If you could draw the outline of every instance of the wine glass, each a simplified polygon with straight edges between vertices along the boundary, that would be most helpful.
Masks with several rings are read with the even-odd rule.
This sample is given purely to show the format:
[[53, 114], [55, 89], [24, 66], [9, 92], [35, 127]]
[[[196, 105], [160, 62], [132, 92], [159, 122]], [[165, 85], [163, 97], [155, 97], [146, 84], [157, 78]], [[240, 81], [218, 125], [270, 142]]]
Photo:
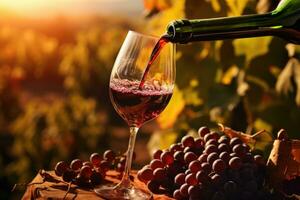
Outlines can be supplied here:
[[143, 80], [143, 86], [140, 87], [141, 80], [146, 70], [153, 48], [157, 46], [159, 38], [138, 33], [133, 31], [129, 31], [115, 61], [111, 74], [109, 90], [112, 103], [117, 112], [127, 123], [130, 128], [130, 135], [124, 174], [120, 183], [116, 185], [101, 185], [94, 191], [99, 195], [107, 199], [129, 199], [140, 200], [149, 199], [153, 196], [150, 192], [136, 188], [134, 186], [130, 179], [130, 174], [132, 159], [136, 136], [139, 129], [143, 124], [155, 118], [164, 110], [172, 96], [175, 79], [175, 62], [174, 55], [176, 46], [170, 43], [165, 46], [152, 64], [147, 74]]

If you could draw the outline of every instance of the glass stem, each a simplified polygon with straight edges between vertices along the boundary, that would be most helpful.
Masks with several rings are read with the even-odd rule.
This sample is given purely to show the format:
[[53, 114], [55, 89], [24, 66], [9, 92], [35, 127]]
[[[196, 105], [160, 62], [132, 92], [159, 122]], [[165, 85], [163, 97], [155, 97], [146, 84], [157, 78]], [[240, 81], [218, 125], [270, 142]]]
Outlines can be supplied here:
[[123, 177], [121, 181], [118, 185], [119, 187], [130, 188], [132, 184], [130, 180], [130, 173], [131, 169], [132, 159], [135, 143], [137, 133], [139, 129], [140, 128], [134, 127], [130, 127], [130, 135], [128, 147], [125, 168]]

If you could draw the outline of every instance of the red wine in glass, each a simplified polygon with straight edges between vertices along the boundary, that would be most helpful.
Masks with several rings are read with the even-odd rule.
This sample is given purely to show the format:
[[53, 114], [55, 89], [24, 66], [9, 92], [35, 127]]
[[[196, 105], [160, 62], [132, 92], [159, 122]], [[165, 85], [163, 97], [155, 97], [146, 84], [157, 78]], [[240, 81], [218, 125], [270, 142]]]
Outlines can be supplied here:
[[110, 96], [112, 99], [113, 104], [115, 108], [119, 114], [125, 120], [129, 126], [134, 126], [139, 127], [146, 122], [157, 117], [164, 109], [167, 105], [172, 95], [172, 89], [170, 89], [158, 86], [150, 85], [145, 84], [142, 89], [139, 89], [139, 82], [135, 81], [130, 81], [126, 79], [118, 80], [111, 81], [110, 86]]

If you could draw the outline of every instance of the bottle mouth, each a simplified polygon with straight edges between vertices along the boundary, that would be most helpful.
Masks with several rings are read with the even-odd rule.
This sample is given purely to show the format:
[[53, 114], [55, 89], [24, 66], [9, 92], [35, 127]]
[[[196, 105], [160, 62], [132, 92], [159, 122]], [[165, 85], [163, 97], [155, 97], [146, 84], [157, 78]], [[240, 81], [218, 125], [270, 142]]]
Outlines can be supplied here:
[[187, 43], [189, 42], [193, 35], [191, 23], [187, 20], [175, 20], [168, 25], [167, 30], [167, 34], [169, 37], [169, 41], [173, 42], [174, 43], [183, 43], [181, 44]]

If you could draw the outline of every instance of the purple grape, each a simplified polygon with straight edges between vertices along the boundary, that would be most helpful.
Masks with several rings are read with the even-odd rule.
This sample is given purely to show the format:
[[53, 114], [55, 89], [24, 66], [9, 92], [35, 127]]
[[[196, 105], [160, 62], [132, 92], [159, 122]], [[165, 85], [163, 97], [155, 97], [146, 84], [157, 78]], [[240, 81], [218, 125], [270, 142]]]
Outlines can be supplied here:
[[209, 133], [210, 133], [210, 129], [204, 126], [202, 128], [201, 126], [198, 130], [198, 133], [200, 137], [204, 138], [205, 135]]
[[103, 158], [109, 162], [112, 162], [115, 158], [116, 155], [115, 154], [112, 150], [106, 150], [103, 155]]
[[189, 168], [192, 173], [197, 173], [201, 168], [201, 163], [197, 160], [195, 160], [189, 163]]
[[187, 162], [187, 164], [197, 159], [197, 155], [195, 153], [191, 152], [187, 152], [186, 154], [185, 152], [184, 158], [186, 164]]
[[163, 152], [163, 151], [159, 149], [155, 151], [154, 151], [153, 155], [153, 159], [160, 159], [161, 155]]
[[165, 167], [164, 163], [160, 160], [159, 159], [155, 159], [151, 161], [150, 164], [151, 169], [154, 170], [158, 168], [164, 168]]
[[92, 155], [91, 153], [90, 159], [90, 163], [91, 161], [92, 165], [98, 167], [99, 166], [102, 159], [100, 155], [97, 153], [93, 153]]
[[229, 164], [230, 168], [233, 169], [239, 169], [240, 168], [242, 164], [242, 160], [238, 157], [234, 157], [230, 159]]
[[211, 165], [213, 164], [213, 162], [219, 158], [218, 154], [216, 152], [212, 152], [214, 153], [209, 154], [207, 158], [207, 162]]
[[185, 147], [193, 147], [194, 143], [194, 138], [191, 136], [184, 136], [181, 140], [182, 145]]
[[83, 162], [79, 159], [75, 159], [71, 162], [70, 167], [71, 169], [76, 171], [80, 169], [83, 165]]
[[180, 173], [176, 175], [174, 179], [174, 182], [179, 185], [183, 185], [185, 183], [185, 179], [186, 175], [184, 173]]
[[186, 174], [185, 181], [188, 185], [197, 185], [198, 183], [198, 181], [196, 177], [196, 174], [192, 173], [191, 173], [187, 175]]
[[166, 151], [162, 153], [160, 158], [165, 165], [169, 165], [173, 163], [174, 162], [174, 158], [171, 152], [167, 151]]
[[64, 172], [68, 170], [69, 169], [69, 165], [64, 161], [61, 161], [57, 163], [55, 167], [55, 174], [58, 176], [62, 176]]
[[220, 159], [218, 159], [214, 161], [212, 167], [212, 168], [215, 172], [219, 174], [223, 172], [226, 168], [226, 165], [224, 161]]

